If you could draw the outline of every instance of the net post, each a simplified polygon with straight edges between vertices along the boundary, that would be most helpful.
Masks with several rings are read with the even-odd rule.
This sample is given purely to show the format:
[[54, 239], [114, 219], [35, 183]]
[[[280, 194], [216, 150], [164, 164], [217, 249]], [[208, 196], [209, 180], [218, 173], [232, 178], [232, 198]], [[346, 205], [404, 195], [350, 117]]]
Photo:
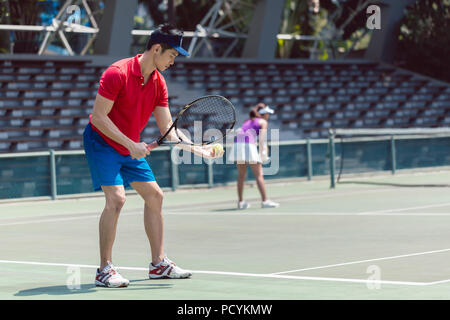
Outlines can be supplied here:
[[213, 176], [213, 163], [212, 159], [207, 159], [207, 168], [208, 172], [207, 177], [208, 175], [208, 187], [211, 188], [212, 188], [214, 183]]
[[173, 145], [170, 145], [169, 156], [170, 165], [171, 171], [171, 187], [172, 191], [176, 191], [177, 188], [179, 184], [179, 177], [178, 164], [174, 161], [172, 159], [172, 155]]
[[307, 155], [307, 164], [308, 174], [307, 179], [310, 180], [312, 179], [313, 172], [312, 163], [312, 151], [310, 138], [309, 137], [306, 141]]
[[396, 153], [395, 138], [393, 134], [391, 137], [390, 143], [391, 153], [391, 162], [392, 174], [395, 174], [396, 170]]
[[49, 152], [50, 162], [50, 175], [51, 181], [50, 179], [51, 185], [51, 198], [52, 200], [56, 200], [57, 196], [57, 190], [56, 171], [56, 167], [55, 154], [53, 149], [52, 148]]
[[328, 132], [329, 140], [330, 163], [330, 188], [334, 189], [335, 187], [335, 153], [334, 134], [331, 128]]

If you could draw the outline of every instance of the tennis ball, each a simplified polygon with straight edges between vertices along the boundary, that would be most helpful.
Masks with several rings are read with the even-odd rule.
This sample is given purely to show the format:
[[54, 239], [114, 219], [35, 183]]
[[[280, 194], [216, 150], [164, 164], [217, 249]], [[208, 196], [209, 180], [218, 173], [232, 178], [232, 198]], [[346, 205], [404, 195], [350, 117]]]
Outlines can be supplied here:
[[220, 144], [214, 144], [212, 147], [215, 152], [216, 155], [223, 153], [223, 149], [224, 150], [222, 145]]

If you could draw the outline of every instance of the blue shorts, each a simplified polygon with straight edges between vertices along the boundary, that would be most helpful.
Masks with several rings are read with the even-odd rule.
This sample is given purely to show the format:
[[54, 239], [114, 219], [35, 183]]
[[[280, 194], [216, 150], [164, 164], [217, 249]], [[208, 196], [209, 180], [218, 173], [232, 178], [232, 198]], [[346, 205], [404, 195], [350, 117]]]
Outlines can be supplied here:
[[138, 181], [155, 181], [154, 175], [148, 163], [144, 157], [140, 159], [132, 159], [129, 155], [125, 156], [118, 153], [115, 149], [105, 142], [105, 140], [88, 124], [85, 129], [83, 136], [84, 148], [86, 156], [89, 166], [93, 183], [94, 190], [97, 191], [101, 190], [101, 186], [118, 185], [124, 185], [124, 187], [129, 187], [131, 182]]

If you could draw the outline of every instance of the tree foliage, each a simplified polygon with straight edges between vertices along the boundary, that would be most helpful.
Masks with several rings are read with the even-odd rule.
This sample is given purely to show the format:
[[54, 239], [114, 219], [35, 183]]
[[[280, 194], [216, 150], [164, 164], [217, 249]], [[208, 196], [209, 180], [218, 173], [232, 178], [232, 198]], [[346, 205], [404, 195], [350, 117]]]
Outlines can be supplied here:
[[[44, 7], [38, 1], [32, 0], [8, 0], [7, 7], [9, 10], [9, 23], [16, 25], [38, 25], [40, 21], [40, 15]], [[36, 53], [38, 49], [40, 34], [39, 32], [17, 31], [14, 34], [14, 53]]]
[[401, 22], [395, 63], [399, 66], [412, 70], [416, 72], [450, 82], [450, 9], [450, 0], [420, 0], [407, 7], [405, 15]]
[[[312, 35], [314, 31], [312, 24], [312, 14], [309, 10], [310, 6], [307, 1], [286, 0], [285, 6], [283, 10], [283, 18], [281, 23], [280, 34], [305, 35]], [[308, 47], [311, 46], [311, 41], [278, 40], [278, 56], [282, 58], [292, 58], [294, 57], [299, 58], [309, 58], [309, 52]]]
[[[331, 13], [340, 12], [333, 19], [332, 21], [337, 29], [342, 29], [342, 33], [340, 36], [342, 40], [346, 40], [350, 39], [353, 34], [360, 29], [365, 27], [367, 17], [365, 7], [366, 2], [362, 0], [349, 0], [343, 1], [338, 5], [338, 1], [328, 0], [321, 0], [320, 3], [321, 7]], [[377, 1], [371, 1], [370, 4], [377, 4]], [[357, 10], [363, 8], [365, 10]], [[350, 20], [349, 17], [353, 17]]]
[[[325, 60], [329, 57], [337, 57], [340, 53], [358, 49], [367, 45], [365, 27], [367, 17], [365, 9], [369, 1], [365, 0], [310, 0], [306, 1], [286, 0], [281, 30], [280, 32], [298, 35], [314, 36], [321, 39], [314, 43], [314, 41], [279, 41], [278, 57], [289, 58], [308, 58], [312, 52], [319, 59]], [[370, 4], [376, 4], [377, 0], [372, 0]]]
[[[238, 0], [233, 1], [224, 1], [218, 16], [212, 15], [216, 18], [213, 28], [224, 29], [229, 32], [243, 33], [247, 33], [251, 23], [251, 19], [255, 4], [258, 0]], [[212, 0], [174, 0], [173, 24], [185, 31], [196, 31], [197, 26], [217, 2]], [[170, 22], [169, 8], [166, 2], [162, 0], [139, 0], [139, 4], [144, 4], [149, 15], [140, 24], [139, 28], [153, 28], [162, 23], [166, 22]], [[228, 56], [240, 56], [243, 48], [243, 40], [234, 45], [232, 45], [234, 39], [230, 38], [222, 38], [211, 41], [208, 47], [214, 51], [216, 56], [219, 56], [232, 46], [232, 49]], [[141, 47], [145, 40], [136, 38], [135, 43], [136, 47]], [[190, 38], [187, 38], [183, 44], [189, 46]], [[205, 27], [210, 27], [210, 20], [204, 26]], [[203, 50], [203, 54], [208, 54], [208, 50]], [[198, 43], [205, 43], [202, 38]]]

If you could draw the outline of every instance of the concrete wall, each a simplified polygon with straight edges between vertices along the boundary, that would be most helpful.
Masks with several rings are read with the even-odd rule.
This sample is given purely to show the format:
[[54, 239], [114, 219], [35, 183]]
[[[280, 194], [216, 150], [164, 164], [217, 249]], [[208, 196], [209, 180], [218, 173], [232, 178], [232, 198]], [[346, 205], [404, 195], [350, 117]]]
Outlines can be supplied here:
[[134, 17], [138, 2], [137, 0], [109, 0], [105, 2], [104, 13], [100, 22], [99, 25], [100, 30], [94, 46], [94, 53], [96, 54], [123, 57], [128, 57], [130, 54], [130, 49], [132, 42], [132, 37], [131, 32], [134, 25]]
[[393, 1], [383, 0], [380, 6], [381, 12], [381, 30], [373, 30], [371, 40], [365, 54], [365, 58], [378, 61], [383, 61], [388, 63], [392, 63], [394, 58], [396, 48], [399, 26], [400, 22], [404, 15], [404, 10], [406, 6], [411, 4], [418, 0], [397, 0]]
[[242, 58], [252, 58], [260, 60], [273, 59], [275, 56], [277, 45], [277, 34], [279, 33], [282, 17], [282, 12], [285, 4], [285, 0], [260, 0], [257, 4], [246, 43], [244, 48]]

